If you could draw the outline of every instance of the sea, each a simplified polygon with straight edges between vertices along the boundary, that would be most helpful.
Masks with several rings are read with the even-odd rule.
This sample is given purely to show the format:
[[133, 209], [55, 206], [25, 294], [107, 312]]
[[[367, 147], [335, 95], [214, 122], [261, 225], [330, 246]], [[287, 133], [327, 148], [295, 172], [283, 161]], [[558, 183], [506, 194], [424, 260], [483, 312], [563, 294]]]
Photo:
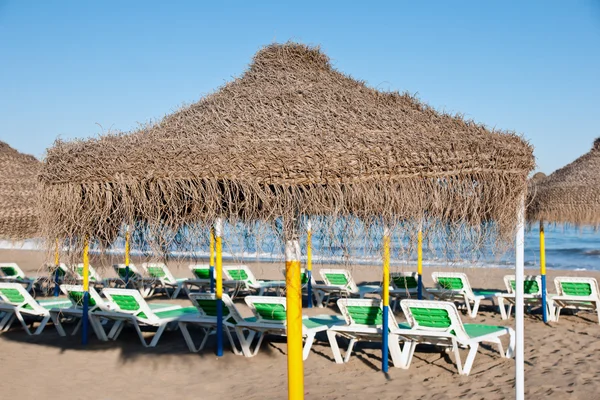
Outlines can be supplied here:
[[[600, 271], [600, 231], [585, 227], [581, 228], [558, 225], [545, 227], [546, 265], [548, 269], [583, 271]], [[346, 243], [334, 240], [325, 235], [321, 236], [317, 234], [313, 236], [312, 252], [314, 264], [328, 264], [381, 265], [381, 237], [373, 236], [368, 246], [365, 246], [365, 238], [359, 235]], [[487, 268], [491, 267], [514, 268], [514, 247], [508, 246], [500, 252], [487, 245], [475, 252], [465, 249], [449, 251], [445, 242], [427, 242], [423, 249], [424, 265]], [[225, 227], [223, 257], [225, 261], [246, 262], [252, 261], [269, 262], [283, 262], [284, 247], [274, 235], [258, 238], [247, 232], [241, 234], [233, 229]], [[416, 265], [417, 255], [415, 243], [403, 238], [392, 238], [392, 266]], [[538, 226], [529, 226], [525, 233], [525, 268], [539, 268], [540, 251], [539, 230]], [[207, 262], [209, 254], [208, 237], [205, 242], [199, 242], [191, 248], [174, 248], [167, 251], [170, 258], [190, 258]], [[7, 249], [41, 250], [43, 246], [42, 241], [33, 239], [18, 243], [4, 241], [0, 241], [0, 248]], [[124, 240], [120, 237], [110, 249], [92, 248], [93, 253], [105, 252], [114, 255], [124, 254]], [[155, 255], [149, 245], [137, 242], [132, 245], [131, 254], [149, 257]], [[300, 238], [302, 256], [306, 258], [305, 236]]]

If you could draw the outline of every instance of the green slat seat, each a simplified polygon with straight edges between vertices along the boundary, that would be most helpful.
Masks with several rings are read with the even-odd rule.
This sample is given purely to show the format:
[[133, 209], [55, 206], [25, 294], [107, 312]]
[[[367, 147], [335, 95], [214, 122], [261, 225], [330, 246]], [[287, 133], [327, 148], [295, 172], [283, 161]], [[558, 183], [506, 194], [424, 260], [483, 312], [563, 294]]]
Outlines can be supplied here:
[[470, 338], [474, 338], [502, 331], [503, 331], [507, 328], [490, 325], [471, 324], [465, 323], [467, 324], [463, 324], [464, 329], [467, 334]]
[[563, 291], [565, 295], [574, 296], [590, 296], [592, 293], [592, 289], [590, 284], [585, 282], [562, 282], [561, 285]]
[[192, 270], [196, 278], [199, 279], [210, 279], [211, 277], [210, 270], [205, 268], [197, 268]]
[[418, 283], [416, 279], [412, 276], [392, 276], [392, 279], [396, 287], [401, 288], [414, 289], [418, 287]]
[[241, 269], [230, 269], [229, 268], [228, 273], [231, 277], [234, 280], [245, 281], [249, 278], [245, 270]]
[[348, 284], [348, 282], [347, 278], [345, 274], [331, 273], [330, 273], [325, 274], [331, 285], [335, 285], [344, 286]]
[[0, 266], [0, 270], [2, 270], [3, 274], [7, 276], [8, 277], [18, 277], [19, 275], [19, 274], [16, 269], [10, 266], [2, 266], [1, 268]]
[[261, 318], [269, 320], [280, 321], [286, 321], [286, 313], [285, 308], [282, 304], [260, 303], [254, 303], [256, 311], [260, 316]]
[[438, 277], [438, 285], [444, 289], [453, 290], [459, 290], [463, 289], [463, 283], [461, 279], [460, 278], [452, 277]]
[[418, 308], [414, 307], [410, 309], [410, 310], [414, 318], [419, 325], [424, 327], [439, 328], [448, 328], [451, 324], [451, 320], [449, 315], [447, 311], [443, 309], [431, 308]]
[[146, 268], [148, 273], [151, 277], [161, 279], [159, 278], [164, 278], [166, 275], [165, 271], [160, 267], [150, 266], [149, 266]]
[[189, 307], [184, 307], [176, 309], [163, 311], [156, 311], [155, 314], [158, 318], [174, 318], [182, 316], [194, 314], [198, 314], [198, 310], [195, 307], [191, 306]]
[[[536, 280], [526, 280], [523, 282], [524, 286], [524, 293], [527, 294], [536, 294], [540, 292], [540, 289], [538, 284]], [[513, 291], [516, 291], [516, 282], [513, 280], [511, 280], [510, 283], [511, 286]]]
[[354, 323], [361, 325], [383, 325], [382, 311], [380, 307], [358, 306], [346, 306], [347, 310], [350, 316]]

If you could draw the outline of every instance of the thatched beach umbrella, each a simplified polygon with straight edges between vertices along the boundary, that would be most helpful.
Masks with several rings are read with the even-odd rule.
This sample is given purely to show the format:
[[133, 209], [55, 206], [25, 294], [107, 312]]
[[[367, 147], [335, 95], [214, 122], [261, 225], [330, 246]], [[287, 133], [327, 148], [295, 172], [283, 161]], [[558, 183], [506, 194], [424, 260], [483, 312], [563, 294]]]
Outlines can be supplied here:
[[0, 238], [18, 240], [36, 237], [39, 233], [37, 202], [37, 182], [36, 177], [42, 164], [32, 155], [22, 154], [5, 143], [0, 141]]
[[547, 177], [532, 178], [533, 182], [530, 186], [530, 198], [527, 210], [527, 220], [540, 222], [540, 265], [542, 277], [542, 285], [544, 322], [547, 322], [546, 293], [545, 251], [544, 234], [544, 222], [599, 226], [600, 224], [600, 137], [594, 141], [591, 150], [563, 168], [557, 170]]
[[[57, 142], [48, 152], [41, 179], [44, 185], [45, 228], [48, 236], [91, 237], [112, 241], [124, 221], [145, 220], [151, 226], [177, 227], [222, 218], [239, 221], [283, 220], [286, 241], [288, 318], [288, 357], [289, 395], [302, 398], [301, 323], [297, 226], [299, 215], [353, 216], [364, 221], [380, 220], [392, 227], [396, 221], [430, 219], [476, 226], [493, 220], [501, 237], [510, 238], [518, 221], [518, 208], [526, 189], [527, 175], [534, 165], [531, 146], [515, 134], [488, 130], [484, 126], [433, 110], [409, 95], [377, 91], [333, 69], [329, 58], [316, 48], [292, 43], [268, 46], [256, 54], [247, 72], [212, 94], [150, 126], [128, 135], [110, 135], [85, 141]], [[384, 271], [384, 289], [389, 276]], [[384, 308], [389, 304], [384, 290]]]

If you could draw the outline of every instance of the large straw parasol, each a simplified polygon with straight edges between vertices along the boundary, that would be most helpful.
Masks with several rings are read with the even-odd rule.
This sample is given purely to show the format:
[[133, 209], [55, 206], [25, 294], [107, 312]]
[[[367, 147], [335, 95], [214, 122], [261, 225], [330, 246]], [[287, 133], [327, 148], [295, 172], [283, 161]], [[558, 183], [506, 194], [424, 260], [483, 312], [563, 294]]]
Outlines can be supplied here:
[[532, 221], [541, 221], [582, 225], [591, 225], [596, 226], [600, 224], [600, 137], [594, 141], [592, 149], [571, 163], [553, 173], [543, 180], [536, 182], [535, 191], [527, 211], [528, 219]]
[[0, 141], [0, 237], [17, 240], [35, 237], [38, 233], [38, 222], [36, 178], [40, 168], [41, 164], [35, 157], [20, 153], [4, 142]]
[[[132, 134], [107, 135], [96, 139], [57, 143], [49, 150], [42, 173], [45, 232], [51, 237], [76, 236], [111, 241], [123, 223], [142, 220], [158, 234], [164, 226], [175, 228], [224, 218], [241, 221], [284, 220], [289, 286], [299, 282], [298, 245], [293, 243], [298, 215], [354, 216], [365, 221], [382, 220], [389, 226], [398, 221], [427, 219], [477, 227], [488, 221], [494, 221], [502, 238], [512, 238], [519, 218], [518, 209], [527, 187], [527, 176], [534, 166], [532, 147], [515, 133], [493, 131], [457, 116], [440, 113], [407, 94], [379, 91], [333, 69], [329, 58], [317, 48], [291, 43], [269, 45], [256, 54], [247, 72], [200, 101]], [[300, 398], [303, 392], [297, 373], [302, 364], [297, 287], [288, 288], [288, 357], [290, 395]], [[219, 254], [221, 224], [216, 224], [217, 250]], [[385, 258], [389, 260], [389, 239], [387, 235]], [[386, 300], [384, 295], [384, 327]]]

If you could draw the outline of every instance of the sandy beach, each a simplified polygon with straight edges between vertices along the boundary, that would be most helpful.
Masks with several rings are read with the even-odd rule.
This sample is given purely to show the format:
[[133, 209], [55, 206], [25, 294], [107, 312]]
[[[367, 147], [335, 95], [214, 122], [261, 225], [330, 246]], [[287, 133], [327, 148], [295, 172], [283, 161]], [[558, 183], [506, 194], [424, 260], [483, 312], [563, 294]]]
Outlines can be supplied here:
[[[27, 336], [18, 325], [0, 336], [1, 397], [26, 399], [43, 398], [82, 399], [91, 397], [99, 399], [129, 399], [147, 397], [205, 399], [238, 398], [267, 400], [287, 398], [286, 359], [286, 343], [282, 338], [270, 337], [255, 358], [244, 358], [227, 351], [220, 360], [214, 354], [214, 337], [200, 354], [190, 354], [179, 331], [166, 332], [156, 348], [144, 349], [132, 328], [125, 330], [116, 342], [103, 343], [92, 337], [86, 349], [81, 346], [79, 336], [60, 338], [51, 323], [39, 337]], [[485, 346], [479, 350], [470, 377], [459, 376], [453, 359], [431, 348], [418, 348], [409, 370], [391, 368], [387, 376], [382, 373], [379, 345], [364, 343], [357, 346], [349, 363], [342, 365], [335, 364], [326, 337], [318, 337], [309, 358], [304, 362], [306, 399], [450, 399], [457, 398], [493, 400], [514, 398], [514, 360], [501, 358], [494, 348]], [[544, 325], [539, 314], [526, 315], [525, 338], [526, 398], [531, 399], [595, 399], [600, 388], [600, 361], [596, 355], [600, 348], [600, 327], [594, 314], [562, 315], [559, 323]], [[459, 268], [467, 273], [473, 286], [503, 290], [502, 276], [513, 272], [506, 269]], [[17, 262], [28, 274], [35, 274], [44, 260], [45, 253], [20, 250], [0, 250], [0, 261]], [[474, 321], [463, 315], [463, 321], [514, 326], [514, 318], [503, 322], [497, 310], [484, 305]], [[258, 278], [281, 279], [280, 264], [250, 264]], [[357, 282], [380, 280], [380, 268], [358, 266], [351, 268]], [[554, 291], [552, 280], [557, 275], [600, 277], [600, 274], [587, 271], [552, 271], [548, 275], [550, 292]], [[180, 261], [170, 266], [177, 277], [189, 276], [188, 262]], [[337, 313], [337, 307], [305, 309], [305, 314]], [[425, 268], [425, 285], [432, 286], [431, 273], [443, 268]], [[113, 260], [94, 257], [95, 265], [109, 265]], [[246, 314], [251, 314], [239, 298], [236, 302]], [[101, 272], [108, 277], [114, 273], [105, 267]], [[397, 313], [398, 320], [404, 320], [402, 313]], [[535, 270], [527, 270], [526, 274], [536, 274]], [[188, 300], [181, 298], [177, 302], [184, 303]]]

